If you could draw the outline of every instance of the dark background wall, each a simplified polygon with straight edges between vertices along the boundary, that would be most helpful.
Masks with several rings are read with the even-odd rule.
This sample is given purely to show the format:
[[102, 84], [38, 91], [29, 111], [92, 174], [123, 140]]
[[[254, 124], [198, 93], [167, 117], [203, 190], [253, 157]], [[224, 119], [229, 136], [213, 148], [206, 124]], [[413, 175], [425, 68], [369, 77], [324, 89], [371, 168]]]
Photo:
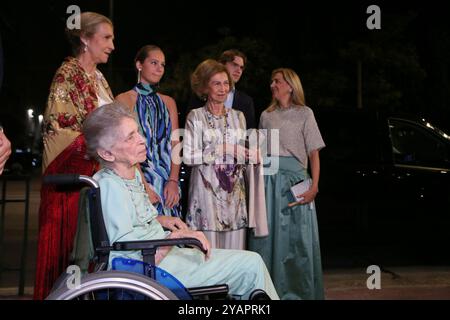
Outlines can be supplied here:
[[[14, 1], [3, 1], [0, 5], [0, 28], [3, 50], [3, 84], [0, 95], [0, 118], [15, 145], [28, 145], [32, 137], [27, 136], [27, 109], [34, 108], [36, 116], [44, 111], [50, 83], [55, 71], [69, 51], [64, 32], [67, 17], [66, 8], [73, 3], [79, 5], [82, 11], [95, 11], [112, 17], [115, 28], [115, 51], [108, 65], [100, 66], [116, 94], [131, 88], [135, 80], [133, 61], [137, 49], [146, 44], [157, 44], [166, 52], [167, 67], [161, 90], [176, 98], [182, 120], [190, 94], [189, 75], [200, 61], [207, 57], [216, 57], [222, 50], [232, 47], [240, 49], [248, 55], [249, 62], [239, 87], [254, 97], [259, 113], [267, 106], [270, 100], [269, 80], [271, 70], [280, 66], [291, 67], [300, 75], [305, 91], [307, 103], [313, 108], [357, 108], [357, 64], [361, 65], [362, 108], [407, 112], [422, 115], [445, 130], [450, 131], [450, 114], [448, 104], [450, 92], [448, 80], [450, 43], [450, 20], [445, 17], [446, 11], [439, 2], [430, 1], [419, 4], [403, 1], [388, 2], [368, 1], [313, 2], [280, 0], [269, 4], [251, 1], [231, 2], [191, 1], [48, 1], [24, 4]], [[381, 9], [381, 30], [370, 30], [366, 27], [367, 7], [376, 3]]]

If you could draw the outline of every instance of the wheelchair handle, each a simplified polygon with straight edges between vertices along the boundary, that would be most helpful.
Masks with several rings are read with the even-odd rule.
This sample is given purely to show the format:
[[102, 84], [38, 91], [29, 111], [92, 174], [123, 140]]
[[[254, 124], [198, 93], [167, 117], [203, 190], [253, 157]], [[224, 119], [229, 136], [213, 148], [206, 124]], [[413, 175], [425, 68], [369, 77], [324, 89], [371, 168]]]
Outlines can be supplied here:
[[[178, 239], [167, 239], [169, 240], [178, 240], [180, 245], [185, 245], [194, 246], [196, 247], [205, 254], [207, 253], [207, 250], [204, 249], [201, 242], [197, 239], [193, 238], [180, 238]], [[177, 241], [173, 241], [175, 242]]]
[[54, 175], [48, 175], [43, 177], [43, 182], [44, 184], [67, 185], [73, 185], [81, 183], [85, 183], [95, 188], [99, 188], [97, 181], [90, 177], [85, 175], [75, 174], [56, 174]]

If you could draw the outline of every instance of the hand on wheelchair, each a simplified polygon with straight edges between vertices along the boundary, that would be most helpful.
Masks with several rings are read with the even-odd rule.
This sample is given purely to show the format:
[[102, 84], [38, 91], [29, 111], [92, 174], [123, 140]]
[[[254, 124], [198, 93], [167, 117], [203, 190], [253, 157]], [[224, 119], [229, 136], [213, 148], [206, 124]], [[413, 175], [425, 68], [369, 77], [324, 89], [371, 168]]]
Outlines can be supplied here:
[[205, 259], [207, 260], [210, 258], [211, 252], [211, 246], [209, 242], [202, 231], [196, 231], [188, 229], [181, 229], [183, 230], [178, 230], [174, 231], [169, 235], [167, 239], [189, 238], [194, 238], [200, 241], [204, 249], [207, 251], [205, 255]]

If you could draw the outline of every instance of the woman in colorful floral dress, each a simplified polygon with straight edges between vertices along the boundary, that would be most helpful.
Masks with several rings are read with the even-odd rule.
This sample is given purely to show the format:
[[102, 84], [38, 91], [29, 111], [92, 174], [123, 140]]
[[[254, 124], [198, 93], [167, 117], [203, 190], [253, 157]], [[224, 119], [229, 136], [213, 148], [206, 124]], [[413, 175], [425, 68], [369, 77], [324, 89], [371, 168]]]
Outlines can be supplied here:
[[246, 124], [243, 113], [234, 109], [225, 108], [224, 102], [233, 83], [227, 69], [221, 64], [214, 60], [208, 59], [201, 63], [194, 72], [191, 79], [191, 85], [194, 92], [199, 96], [207, 97], [206, 103], [203, 107], [192, 110], [187, 116], [183, 146], [184, 163], [192, 167], [189, 188], [189, 196], [186, 220], [188, 226], [194, 230], [202, 230], [210, 242], [213, 248], [236, 249], [245, 249], [246, 228], [248, 224], [244, 175], [244, 160], [249, 155], [244, 146]]

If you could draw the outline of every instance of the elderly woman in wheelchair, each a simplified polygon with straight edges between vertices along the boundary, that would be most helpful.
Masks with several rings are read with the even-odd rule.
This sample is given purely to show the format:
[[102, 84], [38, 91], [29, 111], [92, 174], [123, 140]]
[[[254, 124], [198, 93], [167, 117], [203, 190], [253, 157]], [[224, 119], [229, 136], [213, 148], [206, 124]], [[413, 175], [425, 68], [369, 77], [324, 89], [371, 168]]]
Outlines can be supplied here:
[[[146, 159], [146, 151], [145, 142], [132, 115], [120, 103], [113, 103], [97, 109], [91, 113], [84, 123], [83, 129], [89, 154], [99, 160], [103, 168], [93, 176], [100, 186], [101, 204], [107, 235], [111, 244], [118, 242], [163, 239], [193, 238], [200, 241], [203, 252], [196, 249], [164, 246], [156, 248], [155, 264], [175, 277], [186, 287], [200, 287], [224, 283], [228, 285], [230, 295], [242, 299], [248, 299], [252, 292], [264, 290], [271, 299], [279, 299], [264, 262], [257, 253], [239, 250], [211, 249], [209, 243], [202, 232], [189, 230], [181, 223], [169, 218], [157, 220], [157, 212], [151, 203], [145, 190], [142, 177], [136, 165]], [[112, 261], [118, 257], [143, 261], [142, 251], [128, 251], [129, 247], [123, 247], [125, 251], [110, 251], [108, 269], [112, 267]], [[172, 231], [166, 231], [163, 227], [166, 227]]]

